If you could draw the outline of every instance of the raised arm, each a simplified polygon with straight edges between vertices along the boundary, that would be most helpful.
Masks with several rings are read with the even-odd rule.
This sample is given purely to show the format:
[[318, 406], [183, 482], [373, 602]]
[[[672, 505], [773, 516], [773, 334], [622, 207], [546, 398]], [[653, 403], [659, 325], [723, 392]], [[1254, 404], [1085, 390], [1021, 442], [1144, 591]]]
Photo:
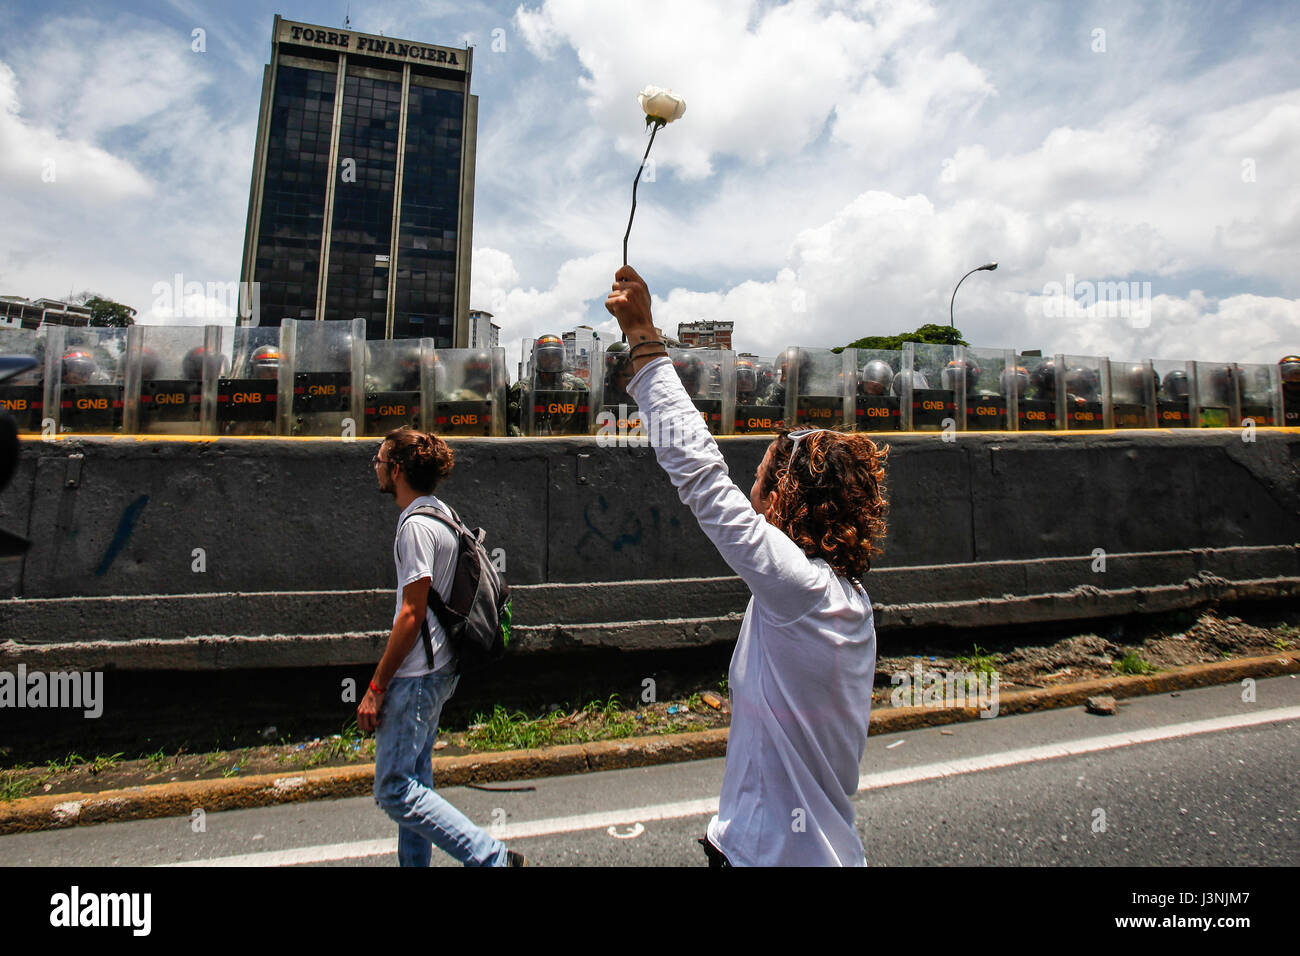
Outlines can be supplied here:
[[[661, 348], [652, 344], [636, 349], [633, 361], [636, 373], [627, 390], [637, 401], [654, 443], [656, 457], [705, 532], [728, 564], [746, 582], [759, 604], [779, 620], [795, 620], [818, 602], [831, 573], [824, 564], [814, 564], [793, 541], [754, 510], [747, 496], [731, 479], [720, 451]], [[614, 288], [605, 305], [617, 317], [633, 346], [659, 338], [650, 318], [648, 289], [634, 270], [626, 266], [618, 271]]]

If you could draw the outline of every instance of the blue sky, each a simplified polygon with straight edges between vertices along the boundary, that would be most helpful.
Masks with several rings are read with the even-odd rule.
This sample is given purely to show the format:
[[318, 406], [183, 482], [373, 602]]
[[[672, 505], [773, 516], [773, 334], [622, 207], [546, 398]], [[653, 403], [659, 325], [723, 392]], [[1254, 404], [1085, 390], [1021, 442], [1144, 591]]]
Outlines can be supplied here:
[[[661, 328], [703, 317], [735, 320], [737, 347], [769, 354], [789, 343], [823, 346], [946, 320], [951, 287], [967, 269], [996, 258], [999, 271], [972, 275], [957, 298], [957, 324], [976, 345], [1087, 354], [1273, 362], [1300, 344], [1300, 14], [1294, 4], [812, 2], [537, 0], [521, 3], [352, 2], [353, 29], [476, 49], [473, 88], [480, 100], [472, 301], [496, 314], [506, 343], [584, 323], [613, 328], [601, 302], [616, 265], [644, 134], [636, 91], [653, 83], [685, 95], [688, 112], [656, 137], [653, 181], [643, 181], [629, 257], [651, 284]], [[348, 3], [8, 3], [0, 8], [0, 222], [0, 292], [34, 297], [94, 289], [140, 308], [142, 321], [171, 321], [151, 290], [179, 273], [188, 281], [227, 282], [238, 278], [260, 88], [273, 15], [340, 27]], [[1073, 276], [1077, 283], [1150, 282], [1150, 298], [1119, 314], [1083, 309], [1062, 320], [1045, 291]], [[205, 30], [206, 51], [191, 51], [193, 29]]]

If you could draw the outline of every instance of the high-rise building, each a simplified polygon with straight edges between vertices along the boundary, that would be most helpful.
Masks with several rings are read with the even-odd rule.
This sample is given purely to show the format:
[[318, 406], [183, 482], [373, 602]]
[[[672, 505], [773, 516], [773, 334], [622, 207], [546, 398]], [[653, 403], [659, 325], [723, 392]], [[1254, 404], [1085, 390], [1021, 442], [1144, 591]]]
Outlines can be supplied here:
[[732, 336], [734, 323], [730, 321], [716, 321], [703, 320], [696, 322], [678, 324], [678, 336], [683, 346], [728, 349], [732, 348]]
[[477, 97], [469, 93], [473, 50], [452, 48], [288, 21], [275, 16], [270, 61], [265, 70], [240, 279], [259, 284], [259, 322], [276, 326], [284, 319], [366, 319], [368, 338], [434, 337], [440, 347], [467, 345], [477, 107]]
[[478, 349], [491, 348], [499, 346], [500, 326], [492, 322], [493, 314], [482, 310], [471, 310], [469, 314], [469, 326], [468, 347]]

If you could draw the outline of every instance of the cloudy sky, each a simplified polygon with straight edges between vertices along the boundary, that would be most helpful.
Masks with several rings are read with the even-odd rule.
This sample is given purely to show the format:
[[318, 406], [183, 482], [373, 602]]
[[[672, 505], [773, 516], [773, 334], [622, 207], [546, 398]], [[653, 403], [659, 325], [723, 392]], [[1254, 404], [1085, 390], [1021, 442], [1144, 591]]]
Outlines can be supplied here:
[[[650, 284], [660, 327], [703, 318], [735, 320], [737, 348], [768, 354], [791, 343], [826, 347], [946, 320], [950, 293], [963, 272], [992, 259], [1000, 268], [968, 278], [956, 302], [957, 325], [973, 344], [1078, 354], [1271, 362], [1300, 348], [1300, 56], [1300, 9], [1291, 3], [1106, 3], [679, 0], [534, 0], [525, 3], [353, 0], [353, 29], [448, 45], [473, 44], [480, 109], [473, 253], [472, 306], [495, 312], [513, 356], [519, 339], [584, 323], [614, 329], [602, 302], [620, 258], [633, 178], [646, 142], [636, 92], [647, 83], [673, 88], [687, 99], [687, 114], [656, 137], [652, 182], [643, 179], [629, 257]], [[156, 282], [238, 280], [260, 88], [273, 15], [341, 27], [348, 3], [172, 0], [158, 3], [0, 0], [0, 293], [38, 297], [92, 289], [141, 309], [141, 321], [167, 321], [152, 292]], [[1117, 308], [1087, 307], [1090, 284], [1125, 282], [1139, 297]], [[1073, 277], [1079, 308], [1057, 294]], [[204, 30], [206, 51], [192, 51], [194, 29]]]

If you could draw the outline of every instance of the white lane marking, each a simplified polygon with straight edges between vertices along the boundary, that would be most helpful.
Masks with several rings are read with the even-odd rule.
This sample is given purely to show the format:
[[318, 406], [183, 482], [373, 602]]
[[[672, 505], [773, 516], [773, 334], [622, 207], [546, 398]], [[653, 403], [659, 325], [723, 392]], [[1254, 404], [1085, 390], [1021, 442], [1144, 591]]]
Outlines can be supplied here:
[[[1263, 711], [1255, 714], [1228, 716], [1083, 739], [865, 775], [859, 778], [859, 792], [939, 778], [1195, 735], [1290, 720], [1300, 719], [1300, 706]], [[633, 821], [658, 821], [717, 813], [717, 797], [507, 824], [494, 832], [501, 840], [517, 839], [588, 830], [604, 829]], [[169, 865], [191, 867], [271, 866], [295, 865], [396, 854], [396, 838], [381, 840], [324, 845], [183, 862]]]
[[638, 822], [625, 833], [620, 832], [617, 826], [612, 825], [607, 828], [607, 833], [612, 837], [619, 839], [633, 839], [645, 832], [645, 828], [642, 823]]
[[908, 767], [860, 776], [858, 792], [1069, 756], [1080, 755], [1141, 744], [1268, 723], [1300, 719], [1300, 706], [1270, 710], [1250, 715], [1236, 715], [1207, 719], [1008, 751], [955, 760]]

